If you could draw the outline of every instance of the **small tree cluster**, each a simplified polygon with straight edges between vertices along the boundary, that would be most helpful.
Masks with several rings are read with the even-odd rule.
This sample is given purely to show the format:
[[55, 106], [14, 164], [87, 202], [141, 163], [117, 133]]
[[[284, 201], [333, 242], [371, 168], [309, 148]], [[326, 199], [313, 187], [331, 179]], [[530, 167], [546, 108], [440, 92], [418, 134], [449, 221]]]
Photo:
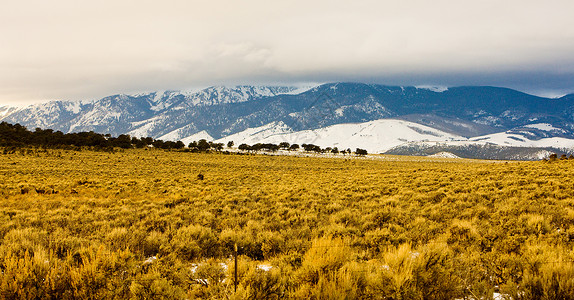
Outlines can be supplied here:
[[258, 151], [265, 150], [275, 152], [280, 149], [280, 146], [275, 144], [269, 143], [258, 143], [251, 146], [247, 144], [242, 144], [237, 148], [244, 151]]
[[[200, 139], [199, 141], [195, 141], [191, 142], [188, 146], [193, 152], [204, 152], [210, 150], [220, 151], [224, 148], [224, 144], [222, 143], [215, 143], [211, 141], [208, 142], [208, 141], [204, 139]], [[229, 148], [229, 144], [228, 142], [228, 146]]]
[[152, 144], [155, 148], [164, 149], [181, 149], [185, 147], [185, 145], [183, 142], [179, 141], [176, 142], [170, 141], [155, 140]]
[[319, 146], [312, 144], [303, 144], [301, 145], [304, 150], [308, 152], [315, 152], [319, 153], [323, 152], [323, 151], [320, 146]]

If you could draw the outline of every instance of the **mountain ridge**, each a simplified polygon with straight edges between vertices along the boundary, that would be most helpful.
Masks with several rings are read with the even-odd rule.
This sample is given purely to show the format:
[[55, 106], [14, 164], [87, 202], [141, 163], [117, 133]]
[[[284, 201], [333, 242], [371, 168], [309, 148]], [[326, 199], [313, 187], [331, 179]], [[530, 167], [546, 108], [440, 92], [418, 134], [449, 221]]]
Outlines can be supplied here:
[[[400, 86], [344, 82], [338, 82], [318, 85], [303, 89], [286, 86], [255, 86], [215, 87], [186, 92], [162, 91], [130, 95], [112, 95], [98, 100], [82, 101], [54, 101], [18, 109], [0, 107], [0, 120], [23, 125], [30, 128], [41, 127], [67, 132], [90, 131], [115, 135], [124, 134], [140, 137], [148, 136], [168, 140], [189, 140], [193, 137], [207, 137], [217, 140], [228, 139], [240, 133], [271, 124], [283, 124], [283, 129], [292, 136], [298, 132], [302, 137], [312, 130], [325, 132], [331, 126], [358, 128], [356, 124], [392, 119], [415, 123], [412, 128], [428, 127], [448, 135], [458, 136], [470, 143], [473, 138], [488, 139], [490, 143], [515, 146], [512, 141], [524, 140], [523, 145], [536, 145], [532, 141], [550, 138], [574, 139], [574, 93], [558, 98], [545, 98], [506, 88], [487, 86], [466, 86], [437, 89], [428, 87]], [[536, 124], [547, 124], [557, 130], [544, 130], [545, 126]], [[377, 141], [365, 140], [365, 148]], [[495, 133], [505, 138], [495, 138]]]

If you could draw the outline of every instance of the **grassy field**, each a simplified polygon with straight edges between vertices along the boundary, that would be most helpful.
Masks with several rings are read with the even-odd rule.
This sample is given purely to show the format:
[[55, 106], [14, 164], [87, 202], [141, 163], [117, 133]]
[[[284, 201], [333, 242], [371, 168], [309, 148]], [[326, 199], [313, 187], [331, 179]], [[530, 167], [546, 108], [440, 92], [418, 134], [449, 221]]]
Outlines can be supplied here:
[[[574, 255], [571, 251], [574, 240], [574, 161], [538, 162], [502, 162], [369, 156], [376, 159], [355, 159], [253, 155], [197, 154], [156, 150], [129, 150], [112, 153], [87, 151], [27, 150], [0, 156], [0, 297], [8, 299], [95, 299], [112, 298], [156, 299], [160, 298], [263, 299], [287, 298], [294, 299], [420, 299], [489, 298], [495, 292], [517, 299], [574, 299]], [[234, 244], [239, 246], [238, 289], [234, 292]]]

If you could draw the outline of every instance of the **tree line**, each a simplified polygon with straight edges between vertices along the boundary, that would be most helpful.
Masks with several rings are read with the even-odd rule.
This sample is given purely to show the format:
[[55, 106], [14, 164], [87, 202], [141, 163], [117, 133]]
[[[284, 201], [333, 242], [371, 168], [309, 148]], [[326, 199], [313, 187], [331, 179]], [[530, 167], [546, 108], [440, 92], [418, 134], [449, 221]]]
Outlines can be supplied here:
[[[65, 133], [51, 129], [45, 129], [37, 128], [33, 131], [28, 130], [26, 127], [19, 124], [12, 124], [5, 122], [0, 122], [0, 147], [21, 147], [32, 146], [50, 148], [56, 148], [65, 146], [88, 147], [98, 149], [121, 148], [125, 149], [136, 148], [143, 148], [152, 146], [159, 149], [183, 149], [187, 146], [181, 141], [164, 141], [160, 139], [155, 139], [151, 137], [143, 137], [139, 138], [124, 134], [114, 137], [109, 134], [96, 133], [92, 131], [87, 132], [69, 133]], [[342, 154], [349, 154], [354, 153], [358, 155], [367, 155], [367, 150], [357, 148], [354, 152], [350, 149], [339, 150], [337, 147], [332, 147], [321, 148], [320, 146], [312, 144], [291, 144], [287, 142], [282, 142], [278, 144], [266, 143], [257, 143], [253, 145], [243, 144], [238, 146], [238, 150], [255, 152], [262, 151], [270, 151], [275, 152], [279, 150], [298, 151], [300, 148], [307, 152]], [[224, 149], [224, 144], [201, 139], [198, 141], [193, 141], [187, 145], [188, 150], [192, 152], [205, 152], [210, 150], [221, 151]], [[234, 146], [234, 141], [229, 141], [226, 146], [230, 148]]]
[[165, 141], [148, 137], [143, 137], [139, 138], [124, 134], [114, 137], [109, 134], [103, 134], [92, 132], [65, 133], [51, 129], [45, 129], [37, 128], [33, 131], [28, 130], [26, 127], [19, 124], [12, 124], [5, 122], [0, 122], [0, 147], [21, 147], [32, 146], [52, 148], [67, 146], [102, 148], [112, 148], [116, 147], [125, 149], [134, 148], [142, 148], [152, 146], [156, 148], [167, 149], [181, 149], [185, 147], [184, 143], [180, 141]]
[[338, 147], [331, 147], [321, 148], [320, 146], [312, 144], [290, 144], [287, 142], [282, 142], [278, 144], [266, 143], [257, 143], [253, 145], [244, 144], [240, 144], [238, 148], [239, 150], [248, 151], [253, 151], [255, 152], [263, 150], [275, 152], [279, 150], [296, 151], [302, 149], [307, 152], [324, 153], [343, 154], [349, 154], [354, 153], [358, 155], [367, 155], [368, 151], [364, 149], [357, 148], [354, 152], [349, 148], [347, 149], [339, 150]]

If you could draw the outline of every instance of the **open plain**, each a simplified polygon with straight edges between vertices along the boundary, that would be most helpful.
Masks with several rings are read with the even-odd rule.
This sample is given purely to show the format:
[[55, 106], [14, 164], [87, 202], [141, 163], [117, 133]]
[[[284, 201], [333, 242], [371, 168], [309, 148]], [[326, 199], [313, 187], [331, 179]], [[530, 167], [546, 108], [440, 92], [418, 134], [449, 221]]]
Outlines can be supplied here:
[[[191, 298], [273, 299], [277, 298], [464, 299], [492, 298], [493, 293], [517, 299], [569, 299], [574, 293], [574, 255], [571, 251], [574, 240], [574, 160], [558, 160], [551, 162], [502, 162], [389, 156], [366, 159], [227, 154], [155, 150], [121, 150], [110, 152], [32, 149], [0, 151], [0, 203], [0, 297], [8, 299], [87, 299], [118, 298], [158, 299]], [[234, 247], [238, 245], [238, 287], [234, 288]]]

